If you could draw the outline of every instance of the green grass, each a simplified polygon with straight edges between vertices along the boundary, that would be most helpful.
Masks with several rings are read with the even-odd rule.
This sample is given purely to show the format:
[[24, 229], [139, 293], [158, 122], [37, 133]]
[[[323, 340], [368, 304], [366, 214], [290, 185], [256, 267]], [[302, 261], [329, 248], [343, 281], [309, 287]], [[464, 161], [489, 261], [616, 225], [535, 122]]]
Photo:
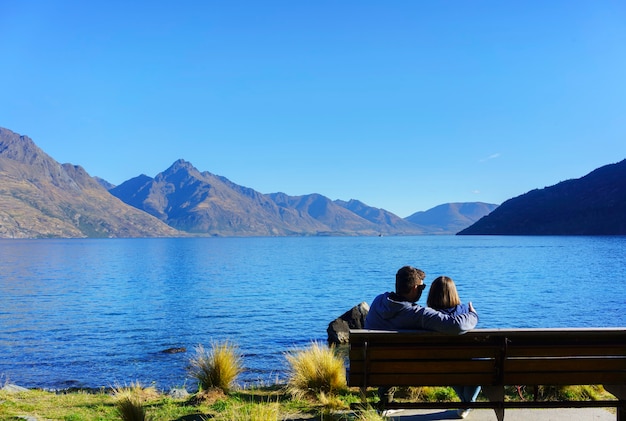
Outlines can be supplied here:
[[[102, 390], [98, 392], [77, 391], [69, 393], [55, 393], [37, 390], [15, 393], [0, 390], [0, 419], [18, 421], [18, 417], [31, 416], [41, 420], [68, 421], [122, 421], [118, 405], [126, 393], [132, 395], [145, 411], [145, 417], [155, 421], [200, 421], [212, 419], [237, 421], [242, 420], [306, 419], [324, 421], [339, 420], [376, 421], [383, 420], [372, 409], [355, 413], [348, 410], [350, 403], [360, 402], [358, 389], [350, 389], [331, 395], [320, 394], [316, 397], [298, 398], [287, 392], [286, 387], [274, 386], [232, 391], [229, 395], [218, 394], [213, 402], [203, 399], [197, 399], [192, 395], [186, 399], [175, 399], [153, 389], [134, 385], [129, 388]], [[554, 388], [544, 387], [542, 398], [553, 399], [557, 396], [549, 395], [551, 389], [560, 390], [558, 396], [584, 399], [612, 399], [612, 395], [606, 393], [601, 386], [578, 386], [574, 387]], [[438, 400], [443, 397], [451, 397], [449, 388], [430, 388], [422, 393], [422, 398]], [[520, 400], [516, 388], [507, 388], [507, 400]], [[368, 401], [373, 405], [376, 401], [376, 390], [371, 388], [368, 392]], [[526, 399], [533, 399], [530, 394]], [[522, 390], [523, 395], [528, 391]]]
[[226, 406], [224, 410], [217, 414], [214, 419], [218, 420], [231, 421], [278, 421], [281, 412], [279, 403], [270, 401], [263, 403], [257, 403], [253, 402], [245, 403], [238, 403]]
[[[571, 400], [578, 401], [610, 399], [610, 395], [607, 399], [607, 393], [602, 386], [596, 385], [588, 385], [584, 386], [538, 386], [536, 392], [538, 400]], [[512, 389], [510, 394], [514, 394], [516, 400], [533, 400], [535, 392], [533, 387], [522, 386], [519, 390], [515, 389], [515, 394]]]
[[394, 394], [399, 398], [404, 397], [411, 401], [423, 401], [427, 402], [448, 401], [457, 401], [459, 400], [454, 390], [450, 387], [407, 387], [409, 388], [401, 389]]

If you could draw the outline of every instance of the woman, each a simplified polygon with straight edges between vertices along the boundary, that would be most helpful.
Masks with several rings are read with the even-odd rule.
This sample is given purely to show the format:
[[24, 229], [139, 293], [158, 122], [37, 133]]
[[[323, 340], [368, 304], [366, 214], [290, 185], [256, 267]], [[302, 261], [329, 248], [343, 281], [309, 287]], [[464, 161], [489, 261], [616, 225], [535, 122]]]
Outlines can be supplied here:
[[[440, 276], [432, 282], [427, 299], [427, 306], [445, 313], [452, 315], [456, 315], [470, 312], [468, 304], [462, 304], [455, 285], [454, 281], [450, 278], [446, 276]], [[474, 402], [481, 389], [481, 386], [452, 386], [462, 402]], [[457, 410], [459, 417], [466, 418], [470, 411], [470, 408]]]

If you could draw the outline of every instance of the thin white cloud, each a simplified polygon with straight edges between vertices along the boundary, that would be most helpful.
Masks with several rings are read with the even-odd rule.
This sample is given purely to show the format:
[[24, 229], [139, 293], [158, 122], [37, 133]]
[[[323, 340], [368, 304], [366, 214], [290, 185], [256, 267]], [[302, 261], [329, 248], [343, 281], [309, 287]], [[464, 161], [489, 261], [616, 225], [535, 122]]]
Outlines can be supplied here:
[[485, 162], [489, 160], [495, 159], [499, 157], [500, 157], [501, 154], [499, 153], [495, 153], [485, 158], [481, 159], [480, 162]]
[[480, 190], [473, 190], [472, 193], [475, 194], [480, 194]]

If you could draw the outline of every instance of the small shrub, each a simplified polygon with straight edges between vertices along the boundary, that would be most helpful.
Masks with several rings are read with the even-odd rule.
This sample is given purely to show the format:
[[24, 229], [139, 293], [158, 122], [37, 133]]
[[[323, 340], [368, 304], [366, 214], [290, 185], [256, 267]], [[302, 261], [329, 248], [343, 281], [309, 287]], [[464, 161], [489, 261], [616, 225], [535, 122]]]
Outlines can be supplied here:
[[202, 345], [196, 346], [196, 354], [190, 361], [190, 374], [199, 381], [199, 386], [201, 390], [219, 389], [226, 393], [229, 391], [237, 378], [242, 371], [242, 358], [236, 346], [227, 341], [223, 343], [214, 342], [211, 346], [211, 350], [207, 351]]
[[346, 382], [345, 369], [343, 360], [335, 354], [334, 347], [328, 347], [314, 341], [307, 349], [292, 351], [286, 354], [286, 358], [289, 364], [288, 382], [287, 386], [290, 393], [296, 397], [300, 397], [311, 394], [318, 395], [321, 393], [329, 394], [333, 394], [346, 388]]

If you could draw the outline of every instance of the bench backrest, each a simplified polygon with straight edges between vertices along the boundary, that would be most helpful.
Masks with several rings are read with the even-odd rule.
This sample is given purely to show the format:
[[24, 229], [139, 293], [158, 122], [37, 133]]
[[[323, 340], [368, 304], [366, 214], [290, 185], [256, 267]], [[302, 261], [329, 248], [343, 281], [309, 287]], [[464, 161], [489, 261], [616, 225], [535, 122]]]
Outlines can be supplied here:
[[459, 336], [446, 335], [434, 332], [414, 331], [406, 332], [390, 331], [350, 330], [349, 372], [348, 383], [350, 387], [379, 386], [509, 385], [553, 385], [626, 384], [626, 328], [602, 328], [598, 329], [478, 329]]

